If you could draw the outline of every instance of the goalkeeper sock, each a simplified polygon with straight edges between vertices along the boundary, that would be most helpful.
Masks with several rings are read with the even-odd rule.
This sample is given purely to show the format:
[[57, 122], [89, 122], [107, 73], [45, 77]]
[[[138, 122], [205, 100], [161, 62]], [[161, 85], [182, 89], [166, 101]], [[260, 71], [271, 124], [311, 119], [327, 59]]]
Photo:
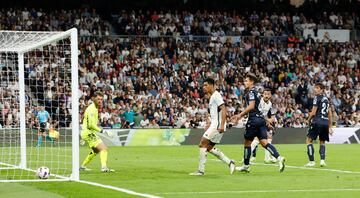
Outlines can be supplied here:
[[87, 156], [83, 162], [82, 165], [84, 167], [88, 164], [89, 164], [92, 159], [97, 155], [95, 152], [91, 151]]
[[101, 164], [102, 168], [107, 167], [107, 156], [108, 154], [107, 150], [103, 150], [101, 151], [100, 152], [100, 156]]
[[41, 146], [42, 142], [42, 136], [38, 136], [38, 146]]
[[230, 164], [231, 160], [226, 156], [225, 156], [223, 152], [217, 148], [214, 147], [214, 148], [209, 151], [209, 152], [215, 156], [223, 162], [228, 165]]

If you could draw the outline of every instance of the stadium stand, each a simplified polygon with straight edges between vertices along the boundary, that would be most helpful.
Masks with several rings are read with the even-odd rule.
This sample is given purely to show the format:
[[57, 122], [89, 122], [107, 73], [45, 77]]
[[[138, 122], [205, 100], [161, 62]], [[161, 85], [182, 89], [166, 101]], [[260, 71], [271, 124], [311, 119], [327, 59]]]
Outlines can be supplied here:
[[[262, 80], [259, 86], [271, 89], [277, 111], [278, 127], [291, 127], [298, 128], [305, 127], [306, 120], [314, 95], [314, 83], [321, 82], [326, 86], [326, 93], [331, 99], [335, 112], [336, 126], [360, 126], [360, 42], [355, 40], [347, 43], [315, 41], [310, 38], [303, 38], [300, 34], [304, 28], [320, 29], [324, 28], [339, 29], [359, 29], [360, 21], [357, 13], [324, 13], [321, 18], [314, 19], [301, 14], [251, 12], [235, 13], [215, 11], [178, 11], [170, 12], [145, 10], [141, 11], [122, 11], [112, 17], [112, 24], [101, 18], [97, 11], [88, 9], [47, 11], [23, 8], [25, 9], [0, 9], [0, 29], [13, 30], [54, 31], [77, 27], [79, 31], [80, 99], [80, 115], [88, 104], [92, 92], [97, 89], [105, 91], [105, 99], [100, 114], [102, 127], [133, 127], [154, 127], [199, 128], [204, 127], [207, 111], [201, 85], [205, 78], [211, 76], [217, 80], [218, 89], [224, 95], [230, 116], [241, 110], [243, 105], [244, 86], [242, 80], [245, 72], [252, 71]], [[66, 116], [71, 108], [68, 91], [51, 89], [55, 81], [51, 75], [37, 77], [36, 70], [50, 65], [43, 62], [33, 62], [26, 74], [35, 78], [44, 78], [39, 94], [43, 93], [44, 102], [61, 101], [63, 115]], [[8, 128], [18, 122], [18, 107], [7, 101], [0, 101], [0, 127]], [[1, 80], [0, 98], [16, 100], [12, 91], [16, 84], [6, 84]], [[29, 124], [36, 124], [33, 113], [38, 105], [45, 104], [38, 101], [28, 101], [33, 103], [34, 109], [27, 109]], [[57, 124], [64, 126], [71, 126], [70, 122]]]

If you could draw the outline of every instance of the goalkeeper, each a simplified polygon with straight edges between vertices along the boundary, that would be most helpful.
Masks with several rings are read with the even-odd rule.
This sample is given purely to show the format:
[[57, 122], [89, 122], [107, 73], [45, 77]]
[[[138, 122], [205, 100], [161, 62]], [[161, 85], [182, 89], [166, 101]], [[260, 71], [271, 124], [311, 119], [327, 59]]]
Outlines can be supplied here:
[[109, 136], [111, 136], [111, 132], [105, 131], [98, 127], [98, 110], [103, 100], [103, 95], [100, 91], [96, 91], [92, 98], [93, 103], [88, 106], [85, 111], [84, 115], [82, 128], [81, 135], [82, 140], [89, 145], [92, 150], [91, 151], [81, 165], [80, 170], [91, 170], [86, 168], [86, 166], [99, 152], [101, 163], [101, 172], [114, 172], [114, 170], [107, 168], [107, 157], [108, 153], [107, 151], [107, 147], [98, 136], [96, 132], [105, 133]]

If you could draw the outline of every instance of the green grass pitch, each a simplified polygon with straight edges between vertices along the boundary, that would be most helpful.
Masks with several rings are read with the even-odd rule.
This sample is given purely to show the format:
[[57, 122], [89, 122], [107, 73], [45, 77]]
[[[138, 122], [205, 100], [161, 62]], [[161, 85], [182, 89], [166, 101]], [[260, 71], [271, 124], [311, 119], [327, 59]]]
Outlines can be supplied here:
[[[278, 167], [265, 165], [262, 163], [263, 155], [263, 148], [258, 151], [257, 164], [252, 166], [250, 173], [241, 173], [237, 172], [233, 175], [229, 175], [228, 167], [209, 154], [206, 166], [206, 175], [201, 177], [188, 176], [188, 173], [195, 171], [198, 165], [198, 146], [146, 147], [109, 147], [108, 166], [118, 171], [114, 173], [100, 173], [100, 160], [98, 155], [88, 167], [94, 169], [90, 172], [81, 172], [81, 180], [90, 181], [113, 186], [162, 197], [227, 197], [327, 197], [360, 197], [360, 161], [359, 154], [360, 144], [344, 145], [327, 145], [327, 168], [319, 168], [319, 153], [315, 155], [317, 165], [314, 170], [301, 168], [307, 162], [306, 147], [304, 143], [303, 145], [276, 145], [281, 154], [286, 157], [286, 164], [293, 167], [287, 167], [283, 173], [278, 173]], [[137, 197], [108, 189], [75, 182], [33, 182], [31, 183], [0, 183], [0, 197], [24, 197], [28, 198], [53, 197], [74, 197], [78, 198], [101, 197]], [[218, 146], [226, 155], [238, 161], [242, 159], [243, 152], [242, 145], [222, 145]], [[89, 151], [86, 147], [81, 147], [81, 162]], [[336, 172], [332, 170], [341, 170], [350, 172]], [[314, 146], [318, 151], [318, 145]]]

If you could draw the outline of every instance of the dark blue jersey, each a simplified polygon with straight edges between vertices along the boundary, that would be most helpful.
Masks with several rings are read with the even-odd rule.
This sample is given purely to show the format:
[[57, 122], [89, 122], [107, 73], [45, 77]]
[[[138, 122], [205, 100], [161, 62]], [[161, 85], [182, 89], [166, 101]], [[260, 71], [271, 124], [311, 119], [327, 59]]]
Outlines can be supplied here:
[[314, 124], [324, 125], [328, 125], [329, 116], [328, 114], [330, 106], [330, 103], [327, 97], [323, 95], [320, 95], [315, 97], [313, 102], [313, 106], [317, 108], [313, 121]]
[[263, 116], [260, 110], [259, 111], [259, 106], [261, 99], [261, 94], [254, 88], [252, 88], [245, 94], [244, 99], [247, 107], [249, 105], [251, 101], [255, 101], [255, 105], [253, 109], [249, 112], [249, 119], [251, 119], [255, 117], [262, 117], [263, 119]]

